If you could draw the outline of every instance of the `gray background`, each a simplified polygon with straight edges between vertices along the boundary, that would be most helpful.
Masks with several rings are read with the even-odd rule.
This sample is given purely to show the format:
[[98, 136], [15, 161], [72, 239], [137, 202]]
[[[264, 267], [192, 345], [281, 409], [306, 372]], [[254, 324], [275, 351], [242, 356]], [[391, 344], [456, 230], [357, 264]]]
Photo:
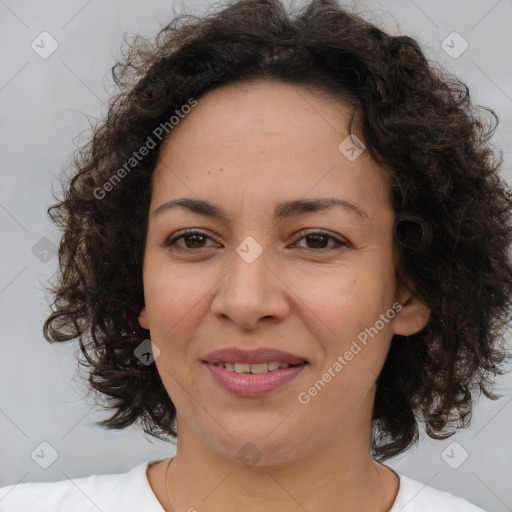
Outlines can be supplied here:
[[[159, 1], [96, 0], [54, 1], [0, 0], [0, 100], [1, 149], [0, 226], [2, 242], [0, 273], [0, 486], [21, 482], [51, 481], [102, 473], [125, 472], [146, 459], [157, 460], [174, 454], [174, 444], [149, 441], [135, 427], [122, 432], [106, 431], [93, 424], [106, 415], [96, 407], [77, 377], [74, 343], [51, 345], [44, 340], [41, 327], [48, 312], [44, 290], [45, 282], [56, 270], [57, 258], [53, 253], [59, 237], [46, 215], [46, 209], [52, 202], [51, 189], [59, 190], [59, 175], [68, 167], [73, 150], [86, 139], [89, 122], [106, 114], [104, 102], [112, 92], [110, 68], [119, 52], [124, 33], [152, 34], [173, 15], [173, 9], [201, 14], [206, 3]], [[418, 38], [426, 52], [468, 84], [474, 103], [492, 107], [501, 118], [494, 143], [504, 151], [503, 176], [511, 177], [512, 77], [512, 0], [440, 0], [424, 2], [410, 0], [376, 1], [357, 2], [357, 10], [394, 33], [403, 33]], [[421, 445], [387, 463], [396, 470], [431, 485], [466, 498], [488, 511], [512, 511], [512, 375], [499, 379], [496, 389], [505, 395], [495, 402], [482, 399], [475, 409], [471, 427], [446, 440], [434, 441], [422, 434]], [[44, 60], [30, 46], [43, 30], [48, 32], [60, 45], [52, 55]], [[456, 30], [470, 46], [455, 59], [444, 51], [441, 42]], [[39, 452], [41, 465], [53, 452], [41, 442], [49, 442], [59, 457], [45, 470], [30, 455]]]

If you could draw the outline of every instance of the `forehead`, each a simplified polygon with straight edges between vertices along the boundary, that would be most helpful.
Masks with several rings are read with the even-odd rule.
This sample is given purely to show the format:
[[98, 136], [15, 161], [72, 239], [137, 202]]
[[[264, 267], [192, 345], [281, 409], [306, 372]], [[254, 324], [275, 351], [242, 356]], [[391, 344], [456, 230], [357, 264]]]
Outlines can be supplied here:
[[265, 135], [275, 133], [293, 133], [296, 140], [311, 138], [312, 132], [348, 132], [348, 125], [351, 115], [356, 114], [350, 106], [339, 99], [332, 98], [306, 87], [273, 80], [260, 80], [250, 83], [235, 83], [222, 86], [208, 92], [198, 100], [198, 104], [189, 115], [176, 126], [163, 145], [191, 144], [198, 143], [191, 136], [191, 130], [203, 144], [221, 140], [244, 139], [247, 132], [256, 139], [265, 139]]
[[247, 202], [253, 198], [260, 206], [263, 199], [291, 197], [328, 197], [338, 190], [341, 195], [350, 195], [355, 202], [384, 205], [389, 199], [389, 183], [383, 170], [364, 151], [351, 162], [339, 148], [349, 135], [349, 122], [354, 113], [351, 107], [338, 100], [328, 98], [305, 87], [270, 81], [261, 81], [250, 84], [232, 84], [210, 91], [199, 99], [197, 105], [173, 129], [162, 146], [154, 175], [153, 192], [157, 200], [188, 196], [204, 197], [214, 194], [220, 202], [239, 201], [241, 189]]

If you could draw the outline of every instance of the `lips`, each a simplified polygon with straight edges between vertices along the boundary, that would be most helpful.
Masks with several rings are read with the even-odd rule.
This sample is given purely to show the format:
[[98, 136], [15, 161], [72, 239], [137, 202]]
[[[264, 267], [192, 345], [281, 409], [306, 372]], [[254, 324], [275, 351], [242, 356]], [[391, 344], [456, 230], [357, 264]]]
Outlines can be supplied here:
[[291, 366], [309, 362], [304, 357], [286, 352], [270, 348], [265, 348], [249, 350], [243, 350], [235, 348], [228, 348], [212, 352], [204, 357], [203, 362], [214, 365], [221, 363], [245, 363], [250, 364], [267, 363], [273, 361], [277, 361], [281, 363], [287, 363]]
[[[233, 347], [215, 351], [205, 356], [203, 360], [204, 366], [208, 373], [219, 386], [230, 393], [239, 397], [250, 398], [263, 397], [283, 386], [296, 378], [309, 366], [309, 362], [302, 356], [270, 348], [264, 348], [249, 350], [244, 350]], [[270, 363], [273, 368], [278, 361], [279, 368], [271, 370], [265, 363]], [[233, 366], [235, 371], [230, 371], [226, 366]], [[267, 366], [266, 371], [260, 371], [263, 366]], [[236, 367], [244, 372], [240, 373], [236, 371]], [[250, 372], [245, 371], [250, 367]], [[257, 370], [253, 374], [253, 369]]]

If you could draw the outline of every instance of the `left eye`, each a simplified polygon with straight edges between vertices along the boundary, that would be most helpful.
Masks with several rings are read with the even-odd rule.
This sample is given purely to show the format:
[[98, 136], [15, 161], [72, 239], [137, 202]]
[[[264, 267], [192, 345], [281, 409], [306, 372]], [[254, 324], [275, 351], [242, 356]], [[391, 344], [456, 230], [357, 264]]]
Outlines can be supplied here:
[[[200, 245], [206, 242], [206, 240], [212, 240], [209, 236], [199, 231], [190, 230], [176, 237], [171, 239], [166, 242], [166, 247], [176, 246], [181, 250], [185, 250], [189, 249], [191, 251], [204, 249], [205, 247]], [[320, 231], [316, 231], [303, 234], [298, 240], [305, 240], [307, 244], [313, 244], [317, 247], [305, 247], [306, 250], [315, 251], [326, 249], [331, 249], [334, 247], [348, 246], [348, 243], [338, 239], [328, 233]], [[318, 245], [322, 246], [330, 240], [335, 241], [333, 245], [325, 247], [318, 247]], [[177, 241], [181, 239], [185, 241], [185, 247], [176, 244]], [[189, 247], [190, 242], [193, 246]]]
[[[299, 240], [307, 240], [317, 246], [320, 245], [324, 245], [325, 241], [331, 240], [335, 242], [334, 246], [347, 246], [347, 243], [338, 239], [327, 233], [320, 231], [310, 232], [303, 235]], [[313, 250], [326, 249], [333, 248], [332, 244], [330, 247], [313, 247], [315, 248], [306, 247], [307, 250]]]

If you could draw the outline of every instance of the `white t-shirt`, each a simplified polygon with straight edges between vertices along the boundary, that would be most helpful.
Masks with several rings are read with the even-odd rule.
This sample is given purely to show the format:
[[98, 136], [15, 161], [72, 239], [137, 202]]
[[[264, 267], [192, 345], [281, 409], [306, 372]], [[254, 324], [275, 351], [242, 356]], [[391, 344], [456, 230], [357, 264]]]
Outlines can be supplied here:
[[[165, 512], [152, 490], [147, 477], [147, 466], [155, 461], [146, 461], [128, 472], [121, 474], [97, 475], [55, 482], [22, 483], [0, 488], [0, 512]], [[467, 501], [448, 493], [427, 486], [406, 476], [397, 473], [400, 479], [399, 491], [390, 512], [486, 512]]]

